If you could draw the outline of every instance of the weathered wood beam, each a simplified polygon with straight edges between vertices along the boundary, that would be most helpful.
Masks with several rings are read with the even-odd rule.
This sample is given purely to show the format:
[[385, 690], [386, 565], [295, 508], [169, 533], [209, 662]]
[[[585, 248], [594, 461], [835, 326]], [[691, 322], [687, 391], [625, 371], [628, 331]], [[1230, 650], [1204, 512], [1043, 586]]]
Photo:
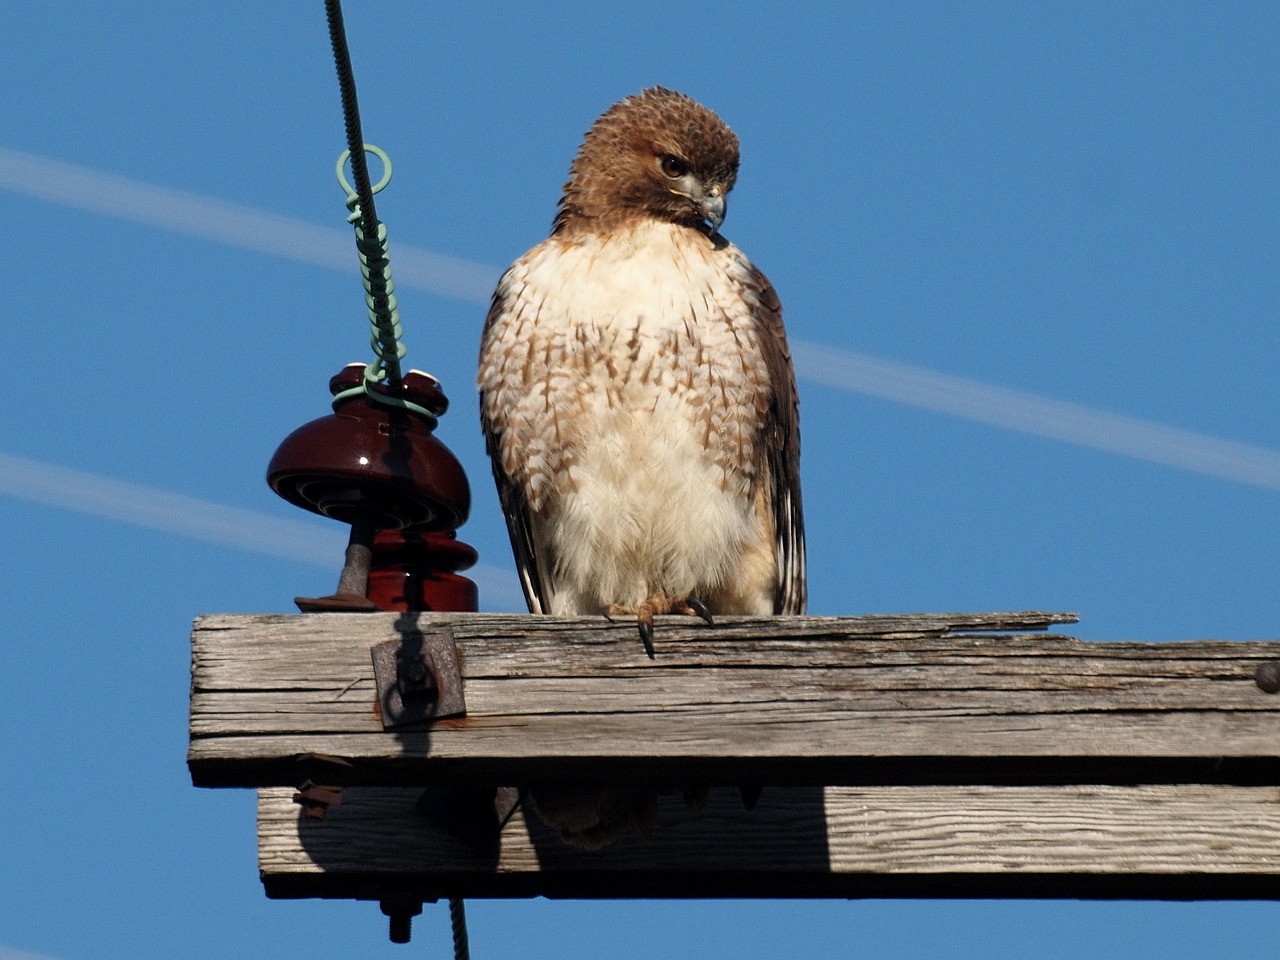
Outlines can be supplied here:
[[702, 811], [692, 811], [677, 797], [664, 798], [652, 837], [626, 836], [604, 851], [589, 854], [566, 846], [534, 817], [511, 819], [494, 849], [481, 854], [442, 831], [414, 810], [421, 788], [350, 788], [324, 820], [302, 818], [287, 788], [259, 792], [259, 865], [269, 897], [381, 898], [504, 897], [1044, 897], [1198, 899], [1280, 899], [1280, 797], [1275, 788], [1208, 785], [1158, 785], [1130, 787], [770, 787], [752, 812], [743, 811], [735, 790], [714, 791]]
[[[521, 784], [546, 779], [828, 785], [892, 784], [1185, 783], [1280, 784], [1280, 697], [1263, 692], [1254, 678], [1260, 664], [1280, 659], [1280, 642], [1091, 643], [1055, 636], [993, 635], [993, 631], [1037, 629], [1071, 616], [1031, 613], [904, 617], [724, 619], [712, 628], [686, 617], [659, 618], [656, 661], [645, 659], [633, 624], [581, 618], [470, 614], [343, 614], [202, 617], [194, 626], [190, 764], [194, 783], [207, 786], [289, 786], [309, 775], [321, 782], [374, 785], [455, 782]], [[421, 729], [384, 732], [375, 713], [370, 647], [438, 625], [451, 628], [461, 653], [468, 716]]]

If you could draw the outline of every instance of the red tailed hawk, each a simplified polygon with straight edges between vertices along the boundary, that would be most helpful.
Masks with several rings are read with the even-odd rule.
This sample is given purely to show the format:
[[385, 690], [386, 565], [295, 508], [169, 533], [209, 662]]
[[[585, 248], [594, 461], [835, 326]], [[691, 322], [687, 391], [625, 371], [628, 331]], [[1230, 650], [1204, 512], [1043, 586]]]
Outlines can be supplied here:
[[650, 657], [655, 613], [803, 614], [806, 601], [805, 556], [800, 488], [797, 394], [777, 296], [764, 274], [718, 232], [739, 166], [738, 139], [716, 114], [682, 94], [655, 86], [614, 105], [593, 124], [573, 162], [549, 238], [517, 260], [498, 283], [484, 329], [478, 374], [483, 429], [529, 610], [552, 615], [632, 613]]

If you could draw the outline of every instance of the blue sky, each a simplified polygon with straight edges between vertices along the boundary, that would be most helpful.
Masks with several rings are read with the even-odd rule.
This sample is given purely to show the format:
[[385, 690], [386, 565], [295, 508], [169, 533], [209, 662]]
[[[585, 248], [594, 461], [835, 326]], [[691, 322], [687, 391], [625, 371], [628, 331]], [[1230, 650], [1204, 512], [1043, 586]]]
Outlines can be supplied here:
[[[478, 431], [472, 381], [487, 289], [504, 266], [545, 235], [568, 164], [585, 128], [611, 101], [658, 82], [714, 107], [742, 138], [743, 166], [724, 231], [767, 272], [782, 297], [799, 364], [813, 613], [1045, 608], [1079, 611], [1078, 635], [1093, 639], [1272, 638], [1279, 622], [1280, 436], [1275, 367], [1280, 268], [1280, 10], [1273, 4], [906, 3], [714, 6], [377, 4], [345, 4], [367, 138], [391, 153], [397, 174], [377, 206], [389, 228], [410, 364], [438, 375], [454, 402], [439, 431], [471, 475], [476, 505], [462, 536], [480, 549], [484, 607], [514, 610], [519, 597]], [[0, 656], [0, 725], [7, 755], [0, 793], [0, 957], [274, 956], [306, 950], [374, 956], [447, 949], [444, 910], [427, 911], [408, 950], [385, 944], [384, 921], [372, 904], [265, 901], [255, 873], [251, 792], [193, 790], [184, 769], [189, 621], [200, 612], [290, 611], [292, 597], [332, 590], [343, 531], [279, 502], [262, 481], [272, 450], [292, 428], [327, 411], [326, 379], [347, 362], [368, 359], [362, 293], [332, 165], [344, 138], [321, 3], [10, 4], [0, 66], [7, 101], [0, 139], [0, 211], [9, 226], [0, 268], [0, 339], [12, 370], [0, 441], [0, 569], [6, 585]], [[475, 955], [649, 958], [685, 955], [910, 958], [1270, 957], [1274, 905], [931, 902], [587, 903], [538, 901], [470, 903]]]

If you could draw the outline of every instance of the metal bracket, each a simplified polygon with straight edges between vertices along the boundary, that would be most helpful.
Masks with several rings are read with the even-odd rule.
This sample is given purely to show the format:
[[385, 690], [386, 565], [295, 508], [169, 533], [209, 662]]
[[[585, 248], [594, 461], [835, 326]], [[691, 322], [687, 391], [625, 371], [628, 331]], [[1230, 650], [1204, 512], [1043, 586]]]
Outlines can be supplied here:
[[314, 819], [324, 819], [330, 805], [336, 806], [342, 804], [342, 791], [340, 787], [316, 785], [308, 778], [299, 787], [293, 796], [293, 802], [302, 805], [304, 816]]
[[425, 632], [405, 634], [401, 640], [375, 645], [371, 650], [381, 716], [384, 729], [415, 723], [465, 715], [466, 710], [456, 644], [450, 631], [446, 627]]

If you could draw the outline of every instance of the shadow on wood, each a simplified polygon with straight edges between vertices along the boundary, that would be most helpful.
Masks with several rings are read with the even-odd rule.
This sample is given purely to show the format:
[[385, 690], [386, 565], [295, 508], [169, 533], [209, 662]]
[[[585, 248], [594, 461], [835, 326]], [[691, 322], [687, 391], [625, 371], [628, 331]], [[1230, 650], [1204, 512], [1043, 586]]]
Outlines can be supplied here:
[[[610, 625], [597, 619], [465, 614], [201, 617], [194, 630], [190, 770], [197, 785], [268, 787], [259, 793], [260, 867], [271, 897], [437, 898], [447, 896], [665, 897], [760, 896], [1280, 898], [1280, 697], [1265, 679], [1280, 657], [1277, 642], [1086, 643], [1067, 637], [1014, 633], [1072, 620], [1070, 615], [1035, 613], [827, 618], [725, 618], [713, 628], [678, 617], [660, 621], [658, 660], [646, 659], [631, 624]], [[517, 814], [488, 849], [462, 843], [416, 812], [424, 786], [467, 787], [543, 782], [771, 783], [754, 812], [743, 811], [735, 788], [715, 789], [703, 811], [688, 810], [679, 796], [665, 797], [651, 838], [629, 837], [595, 855], [566, 847], [544, 827]], [[449, 627], [459, 649], [468, 716], [387, 733], [377, 715], [369, 650], [373, 645], [439, 626]], [[291, 795], [304, 774], [345, 787], [342, 804], [321, 821], [303, 817]]]
[[288, 790], [262, 790], [259, 796], [259, 863], [268, 896], [378, 899], [389, 889], [427, 900], [446, 897], [938, 897], [1242, 899], [1280, 898], [1280, 792], [1273, 788], [1184, 785], [1135, 787], [896, 787], [774, 788], [766, 790], [755, 810], [746, 813], [732, 788], [715, 789], [701, 812], [689, 810], [678, 797], [665, 798], [651, 839], [630, 836], [598, 854], [569, 849], [540, 824], [517, 815], [505, 828], [499, 849], [483, 856], [425, 820], [415, 811], [415, 788], [354, 788], [324, 822], [301, 818]]
[[[489, 851], [478, 850], [422, 816], [417, 804], [422, 791], [414, 788], [355, 788], [344, 791], [344, 801], [323, 820], [301, 818], [284, 790], [260, 792], [260, 864], [268, 896], [285, 898], [314, 896], [376, 899], [389, 888], [429, 900], [449, 896], [522, 897], [655, 897], [760, 896], [760, 878], [765, 875], [793, 884], [829, 877], [830, 854], [822, 788], [767, 789], [753, 811], [744, 810], [737, 787], [712, 788], [704, 807], [694, 811], [676, 793], [660, 797], [658, 821], [649, 838], [631, 832], [601, 851], [589, 852], [568, 846], [537, 817], [518, 812], [504, 828], [500, 842]], [[779, 890], [773, 896], [800, 896], [799, 889]]]

